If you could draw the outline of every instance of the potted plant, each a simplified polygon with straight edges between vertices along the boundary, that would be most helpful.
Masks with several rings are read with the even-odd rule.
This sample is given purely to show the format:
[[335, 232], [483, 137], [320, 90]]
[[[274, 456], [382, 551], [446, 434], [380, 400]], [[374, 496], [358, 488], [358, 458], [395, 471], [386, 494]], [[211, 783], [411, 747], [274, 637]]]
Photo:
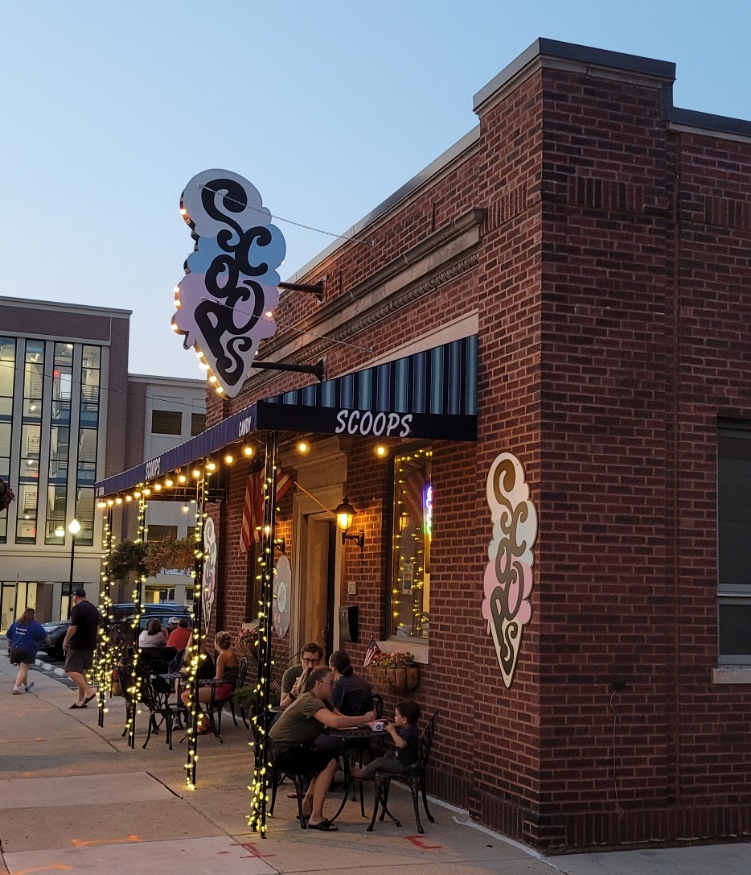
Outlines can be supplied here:
[[398, 650], [391, 653], [379, 652], [375, 654], [369, 666], [374, 680], [388, 686], [391, 691], [401, 693], [409, 691], [417, 687], [420, 678], [419, 669], [415, 662], [412, 654], [403, 650]]
[[259, 625], [257, 620], [243, 625], [235, 641], [235, 650], [239, 656], [244, 656], [257, 665], [258, 661], [259, 631]]

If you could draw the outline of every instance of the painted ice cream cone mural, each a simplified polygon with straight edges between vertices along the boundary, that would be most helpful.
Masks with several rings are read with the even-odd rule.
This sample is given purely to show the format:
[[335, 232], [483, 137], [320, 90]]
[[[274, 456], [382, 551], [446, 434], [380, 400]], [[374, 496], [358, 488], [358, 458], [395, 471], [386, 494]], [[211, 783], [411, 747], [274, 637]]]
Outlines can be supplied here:
[[263, 207], [260, 193], [249, 181], [238, 175], [225, 170], [207, 170], [192, 178], [182, 194], [180, 212], [192, 231], [195, 248], [184, 264], [186, 275], [175, 288], [176, 313], [172, 319], [172, 330], [185, 335], [184, 348], [194, 347], [217, 391], [234, 398], [241, 390], [261, 340], [273, 336], [277, 327], [270, 314], [278, 303], [278, 268], [285, 257], [286, 245], [281, 231], [272, 224], [270, 212]]
[[209, 628], [216, 591], [218, 548], [214, 523], [212, 517], [207, 517], [204, 527], [204, 558], [202, 582], [202, 599], [204, 618], [204, 630]]
[[510, 688], [515, 672], [524, 629], [531, 619], [532, 613], [530, 599], [533, 584], [532, 567], [534, 559], [533, 548], [537, 536], [538, 524], [536, 508], [529, 497], [530, 493], [521, 462], [511, 453], [502, 453], [492, 463], [486, 485], [487, 498], [493, 524], [493, 536], [488, 549], [489, 563], [484, 574], [484, 594], [482, 613], [488, 624], [488, 632], [492, 635], [505, 687]]

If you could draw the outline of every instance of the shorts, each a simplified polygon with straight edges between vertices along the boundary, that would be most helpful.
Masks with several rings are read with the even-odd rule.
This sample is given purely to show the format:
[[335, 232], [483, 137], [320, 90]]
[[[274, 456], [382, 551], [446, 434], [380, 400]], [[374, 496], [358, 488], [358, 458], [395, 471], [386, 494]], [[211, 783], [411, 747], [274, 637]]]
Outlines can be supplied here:
[[27, 665], [33, 665], [35, 662], [35, 655], [25, 649], [13, 646], [10, 651], [10, 660], [11, 664], [16, 665], [23, 663]]
[[336, 755], [329, 751], [324, 751], [309, 747], [295, 747], [279, 754], [276, 765], [280, 768], [293, 774], [317, 775], [324, 770]]
[[92, 668], [94, 651], [92, 650], [80, 650], [69, 648], [65, 657], [64, 670], [68, 672], [72, 671], [82, 673]]
[[230, 699], [234, 691], [234, 687], [229, 683], [217, 684], [214, 693], [214, 699], [215, 703], [227, 701]]

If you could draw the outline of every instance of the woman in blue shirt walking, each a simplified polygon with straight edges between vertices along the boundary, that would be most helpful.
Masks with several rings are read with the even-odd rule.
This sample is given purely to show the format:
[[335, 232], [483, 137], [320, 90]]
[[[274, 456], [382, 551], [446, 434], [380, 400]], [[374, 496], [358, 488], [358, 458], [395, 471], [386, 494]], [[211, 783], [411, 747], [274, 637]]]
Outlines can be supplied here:
[[35, 610], [27, 607], [20, 619], [12, 623], [6, 634], [10, 642], [10, 660], [12, 664], [20, 666], [12, 693], [16, 695], [29, 691], [34, 684], [27, 682], [28, 666], [34, 664], [36, 653], [39, 647], [47, 639], [47, 633], [41, 624], [35, 620]]

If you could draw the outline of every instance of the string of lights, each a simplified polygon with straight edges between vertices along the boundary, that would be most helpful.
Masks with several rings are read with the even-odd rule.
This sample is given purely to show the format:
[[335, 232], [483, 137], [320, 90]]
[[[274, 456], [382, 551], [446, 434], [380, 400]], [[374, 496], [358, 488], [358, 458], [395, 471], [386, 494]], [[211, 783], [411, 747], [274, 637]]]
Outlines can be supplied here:
[[[276, 319], [271, 311], [267, 311], [256, 318], [260, 321], [273, 322], [284, 329], [287, 329], [317, 340], [328, 340], [332, 345], [345, 346], [363, 352], [374, 353], [373, 347], [367, 347], [348, 341], [339, 339], [323, 334], [319, 334], [308, 329], [300, 328], [293, 323]], [[217, 307], [229, 309], [242, 316], [250, 318], [255, 317], [254, 313], [236, 306], [232, 307], [225, 302], [203, 297], [200, 302], [209, 301]], [[173, 291], [177, 294], [177, 286]], [[201, 365], [205, 370], [208, 366]], [[177, 330], [173, 325], [173, 330]]]
[[268, 215], [275, 220], [283, 222], [298, 227], [335, 238], [357, 243], [362, 245], [373, 246], [375, 241], [360, 239], [354, 236], [349, 236], [331, 232], [270, 213], [265, 209], [259, 209], [241, 201], [220, 190], [213, 189], [205, 185], [200, 185], [199, 187], [215, 195], [221, 195], [224, 200], [234, 203], [244, 208], [263, 215], [264, 217]]
[[259, 564], [261, 565], [258, 622], [259, 645], [257, 683], [254, 690], [257, 706], [252, 717], [254, 728], [254, 771], [249, 789], [251, 793], [250, 809], [248, 824], [251, 830], [259, 833], [262, 838], [266, 837], [266, 809], [268, 802], [268, 785], [269, 771], [272, 766], [268, 741], [268, 731], [270, 724], [271, 704], [270, 700], [271, 684], [274, 663], [272, 657], [272, 626], [273, 580], [276, 570], [274, 563], [274, 540], [276, 512], [277, 456], [278, 451], [276, 434], [272, 433], [267, 440], [264, 475], [264, 520]]
[[98, 686], [99, 725], [104, 726], [104, 716], [108, 711], [106, 704], [107, 693], [111, 688], [115, 658], [115, 652], [112, 639], [112, 625], [114, 620], [112, 609], [110, 563], [114, 539], [112, 524], [112, 512], [111, 507], [103, 517], [103, 554], [101, 576], [100, 599], [99, 603], [101, 619], [99, 630], [99, 642], [94, 667], [94, 672]]
[[196, 785], [198, 753], [198, 736], [199, 716], [201, 711], [198, 693], [200, 662], [206, 659], [203, 646], [206, 635], [208, 618], [204, 616], [204, 604], [203, 573], [205, 557], [204, 548], [204, 528], [207, 515], [205, 507], [206, 492], [209, 480], [215, 470], [210, 462], [194, 470], [196, 485], [196, 525], [194, 531], [194, 567], [191, 573], [193, 581], [193, 631], [188, 655], [187, 686], [191, 693], [189, 701], [189, 724], [187, 730], [186, 782], [188, 789], [194, 790]]
[[[141, 680], [138, 666], [139, 656], [139, 648], [134, 646], [130, 674], [130, 681], [131, 685], [128, 690], [126, 714], [126, 727], [128, 738], [128, 743], [131, 748], [135, 748], [135, 723], [138, 705], [141, 700]], [[139, 631], [142, 612], [141, 595], [142, 585], [146, 579], [145, 569], [139, 568], [136, 575], [132, 597], [134, 608], [134, 615], [132, 619], [133, 638], [137, 636]], [[137, 546], [145, 542], [146, 521], [146, 501], [142, 494], [138, 501], [138, 511], [137, 536], [134, 542]]]

